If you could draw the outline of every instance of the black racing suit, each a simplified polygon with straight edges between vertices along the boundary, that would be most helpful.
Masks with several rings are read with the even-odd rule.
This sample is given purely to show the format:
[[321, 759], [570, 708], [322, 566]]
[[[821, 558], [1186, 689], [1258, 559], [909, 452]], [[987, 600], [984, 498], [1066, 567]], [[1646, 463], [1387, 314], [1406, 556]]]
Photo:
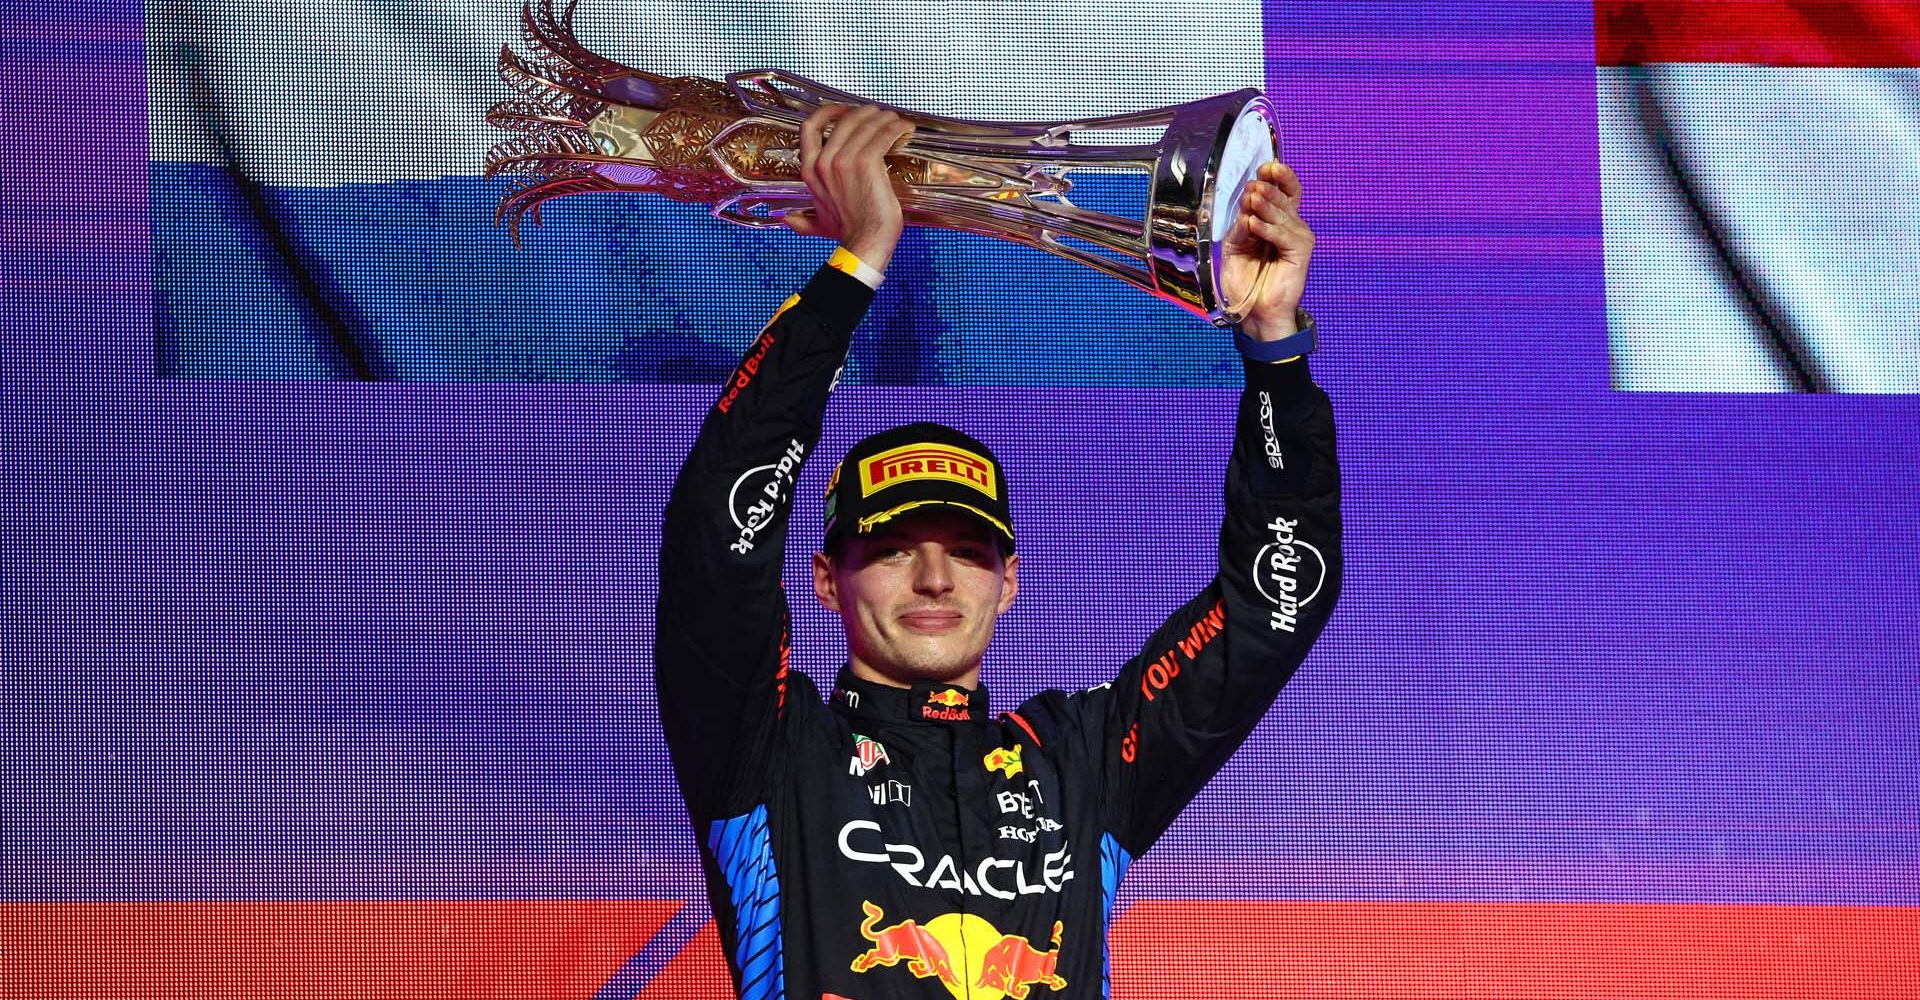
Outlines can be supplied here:
[[789, 613], [780, 580], [793, 481], [819, 435], [826, 399], [873, 292], [852, 276], [825, 267], [771, 321], [721, 391], [677, 480], [665, 517], [655, 663], [664, 729], [701, 848], [708, 889], [739, 996], [757, 998], [1105, 997], [1108, 993], [1107, 929], [1117, 882], [1254, 728], [1321, 630], [1339, 592], [1338, 474], [1330, 406], [1302, 362], [1248, 366], [1227, 474], [1219, 575], [1161, 627], [1110, 683], [1082, 692], [1047, 691], [994, 718], [984, 691], [923, 684], [905, 690], [860, 682], [843, 669], [827, 702], [805, 675], [789, 671]]

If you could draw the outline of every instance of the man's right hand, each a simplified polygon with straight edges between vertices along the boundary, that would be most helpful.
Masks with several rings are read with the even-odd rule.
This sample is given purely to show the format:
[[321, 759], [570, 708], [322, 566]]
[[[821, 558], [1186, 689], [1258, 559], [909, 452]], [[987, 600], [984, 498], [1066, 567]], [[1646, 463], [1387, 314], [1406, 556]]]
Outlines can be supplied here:
[[915, 128], [895, 112], [871, 105], [858, 107], [828, 104], [811, 115], [801, 127], [801, 174], [815, 203], [812, 211], [789, 213], [783, 219], [794, 232], [834, 239], [876, 271], [885, 269], [904, 228], [901, 206], [885, 164], [885, 155]]

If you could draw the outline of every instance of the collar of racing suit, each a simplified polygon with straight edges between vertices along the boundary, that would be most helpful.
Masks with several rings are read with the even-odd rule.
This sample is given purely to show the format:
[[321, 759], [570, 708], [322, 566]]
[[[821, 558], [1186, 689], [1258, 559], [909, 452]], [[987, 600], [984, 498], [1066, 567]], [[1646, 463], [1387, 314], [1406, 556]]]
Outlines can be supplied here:
[[848, 667], [842, 666], [830, 701], [837, 710], [852, 718], [933, 724], [953, 724], [986, 721], [989, 717], [987, 688], [983, 685], [971, 690], [954, 685], [920, 682], [907, 689], [869, 682], [854, 676]]

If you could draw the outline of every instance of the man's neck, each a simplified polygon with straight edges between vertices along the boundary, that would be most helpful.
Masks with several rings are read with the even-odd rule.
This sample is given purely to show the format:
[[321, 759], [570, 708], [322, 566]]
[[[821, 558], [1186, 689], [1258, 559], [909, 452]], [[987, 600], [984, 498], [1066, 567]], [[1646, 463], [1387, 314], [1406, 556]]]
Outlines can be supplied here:
[[978, 688], [980, 665], [976, 663], [962, 673], [951, 677], [908, 675], [894, 676], [875, 667], [856, 657], [850, 657], [848, 665], [850, 671], [856, 678], [869, 683], [905, 689], [919, 683], [946, 684], [971, 691]]

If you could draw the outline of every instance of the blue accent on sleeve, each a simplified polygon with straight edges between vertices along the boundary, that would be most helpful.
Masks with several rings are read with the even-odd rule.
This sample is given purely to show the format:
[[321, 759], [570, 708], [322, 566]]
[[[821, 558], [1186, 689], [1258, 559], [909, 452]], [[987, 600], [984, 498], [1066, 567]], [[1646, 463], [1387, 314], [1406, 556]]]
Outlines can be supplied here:
[[1109, 938], [1117, 889], [1133, 859], [1110, 832], [1102, 835], [1100, 857], [1101, 873], [1103, 925], [1101, 934], [1103, 949], [1102, 972], [1102, 998], [1110, 997], [1111, 960]]
[[737, 936], [734, 959], [740, 975], [741, 1000], [781, 1000], [784, 996], [783, 948], [780, 923], [780, 888], [771, 850], [764, 804], [747, 814], [713, 823], [708, 842], [729, 888]]
[[1234, 343], [1240, 354], [1248, 360], [1263, 363], [1276, 362], [1311, 353], [1317, 349], [1317, 326], [1310, 316], [1305, 315], [1303, 310], [1302, 315], [1304, 319], [1297, 332], [1277, 341], [1265, 342], [1254, 340], [1236, 327], [1233, 332]]

